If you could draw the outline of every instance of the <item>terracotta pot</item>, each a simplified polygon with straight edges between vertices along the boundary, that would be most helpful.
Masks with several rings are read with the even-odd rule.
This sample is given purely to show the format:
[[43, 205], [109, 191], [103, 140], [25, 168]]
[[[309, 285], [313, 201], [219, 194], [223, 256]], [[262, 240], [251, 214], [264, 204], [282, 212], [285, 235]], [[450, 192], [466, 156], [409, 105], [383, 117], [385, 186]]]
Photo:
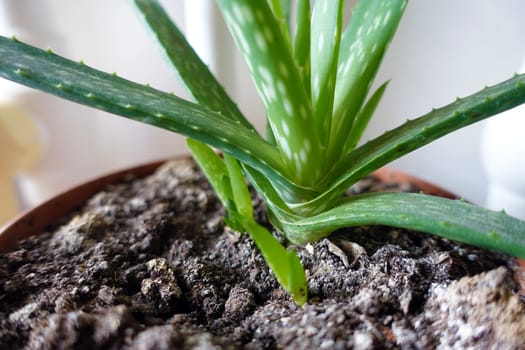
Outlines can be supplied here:
[[[81, 206], [93, 195], [109, 185], [118, 183], [128, 176], [144, 177], [154, 172], [164, 161], [157, 161], [119, 171], [92, 180], [71, 189], [18, 216], [0, 228], [0, 252], [6, 252], [14, 248], [19, 241], [42, 232], [48, 227]], [[423, 193], [454, 199], [459, 197], [443, 189], [420, 179], [392, 169], [383, 167], [372, 174], [384, 182], [409, 182], [422, 189]], [[521, 272], [518, 272], [516, 277], [522, 286], [522, 293], [525, 293], [525, 260], [518, 258], [518, 263], [521, 267]]]

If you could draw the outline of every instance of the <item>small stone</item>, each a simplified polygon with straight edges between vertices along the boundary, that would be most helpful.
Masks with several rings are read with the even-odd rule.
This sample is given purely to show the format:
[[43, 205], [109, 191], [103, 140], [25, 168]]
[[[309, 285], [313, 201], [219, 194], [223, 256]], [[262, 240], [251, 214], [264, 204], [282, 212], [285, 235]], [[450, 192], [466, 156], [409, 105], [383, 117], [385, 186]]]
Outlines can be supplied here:
[[478, 258], [479, 257], [475, 254], [468, 254], [467, 257], [468, 260], [472, 261], [476, 261]]
[[155, 303], [160, 308], [167, 311], [172, 309], [175, 302], [181, 297], [182, 292], [178, 285], [173, 271], [167, 262], [165, 258], [158, 258], [147, 261], [146, 265], [147, 271], [150, 277], [145, 277], [141, 282], [140, 290], [142, 294], [146, 299]]
[[27, 304], [23, 307], [10, 314], [8, 318], [10, 322], [15, 323], [15, 324], [19, 322], [25, 322], [30, 319], [33, 315], [37, 313], [41, 307], [42, 306], [38, 303], [31, 303]]
[[108, 269], [108, 262], [106, 261], [100, 261], [102, 262], [98, 263], [97, 267], [99, 270], [103, 270], [104, 271]]
[[141, 211], [146, 209], [147, 208], [147, 204], [144, 198], [138, 197], [134, 197], [129, 201], [129, 205], [135, 210]]
[[411, 290], [407, 289], [402, 292], [399, 298], [399, 301], [402, 312], [406, 315], [409, 313], [409, 310], [413, 299]]
[[254, 296], [252, 292], [245, 288], [238, 287], [234, 287], [230, 292], [228, 299], [226, 301], [223, 314], [223, 318], [226, 318], [234, 321], [238, 321], [243, 319], [252, 311], [255, 306]]
[[151, 300], [159, 298], [163, 301], [168, 301], [172, 299], [178, 299], [181, 295], [181, 291], [177, 284], [172, 281], [168, 282], [164, 281], [160, 278], [151, 279], [147, 278], [142, 281], [141, 288], [141, 293], [146, 297]]
[[8, 293], [15, 292], [17, 288], [17, 284], [13, 281], [8, 280], [8, 281], [5, 282], [3, 286], [3, 290]]
[[374, 342], [374, 338], [372, 334], [364, 332], [358, 331], [354, 333], [353, 340], [353, 348], [358, 349], [375, 349]]
[[309, 244], [306, 244], [305, 248], [308, 253], [312, 255], [314, 254], [314, 248], [312, 244], [308, 243]]

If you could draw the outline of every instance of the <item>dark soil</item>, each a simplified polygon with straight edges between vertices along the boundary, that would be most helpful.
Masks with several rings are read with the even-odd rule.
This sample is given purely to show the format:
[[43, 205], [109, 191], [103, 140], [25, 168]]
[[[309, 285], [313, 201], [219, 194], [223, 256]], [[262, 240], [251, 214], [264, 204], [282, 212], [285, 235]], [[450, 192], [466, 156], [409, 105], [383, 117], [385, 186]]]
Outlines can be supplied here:
[[[15, 251], [0, 256], [0, 349], [69, 349], [336, 349], [488, 348], [507, 349], [524, 348], [521, 337], [525, 334], [525, 306], [516, 293], [518, 287], [513, 278], [513, 261], [503, 256], [457, 244], [420, 233], [382, 227], [369, 227], [341, 230], [330, 238], [297, 249], [308, 275], [309, 303], [299, 308], [279, 286], [249, 237], [232, 231], [222, 221], [223, 210], [206, 182], [190, 161], [177, 161], [164, 166], [155, 174], [143, 180], [130, 180], [96, 195], [70, 220], [56, 229], [21, 243]], [[419, 190], [408, 185], [379, 184], [371, 177], [354, 186], [352, 191], [382, 190]], [[264, 208], [258, 204], [258, 218], [264, 223]]]

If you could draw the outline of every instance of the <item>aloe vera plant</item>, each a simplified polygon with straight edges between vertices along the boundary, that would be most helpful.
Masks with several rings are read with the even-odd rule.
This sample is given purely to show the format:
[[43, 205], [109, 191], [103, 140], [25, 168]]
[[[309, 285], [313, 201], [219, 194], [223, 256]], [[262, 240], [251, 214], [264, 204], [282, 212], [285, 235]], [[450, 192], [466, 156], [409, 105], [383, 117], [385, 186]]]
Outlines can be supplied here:
[[[413, 229], [525, 258], [525, 223], [504, 213], [485, 210], [461, 201], [454, 201], [421, 194], [377, 193], [344, 197], [347, 188], [372, 171], [444, 135], [525, 102], [525, 75], [519, 75], [410, 121], [360, 146], [358, 142], [386, 88], [386, 83], [371, 92], [371, 86], [383, 56], [403, 14], [407, 0], [362, 0], [354, 9], [348, 26], [343, 25], [344, 0], [297, 0], [292, 7], [289, 0], [217, 0], [217, 4], [249, 68], [254, 82], [266, 108], [268, 132], [264, 137], [259, 134], [192, 49], [182, 34], [156, 0], [133, 0], [193, 98], [193, 102], [92, 68], [20, 42], [15, 38], [0, 38], [0, 76], [86, 105], [183, 134], [188, 137], [188, 146], [228, 212], [227, 223], [235, 229], [249, 232], [281, 284], [300, 305], [307, 298], [306, 277], [299, 259], [292, 249], [287, 249], [264, 227], [255, 221], [246, 177], [264, 199], [272, 223], [292, 244], [301, 244], [325, 237], [338, 228], [359, 225], [378, 224]], [[211, 147], [222, 150], [224, 157], [219, 156]]]

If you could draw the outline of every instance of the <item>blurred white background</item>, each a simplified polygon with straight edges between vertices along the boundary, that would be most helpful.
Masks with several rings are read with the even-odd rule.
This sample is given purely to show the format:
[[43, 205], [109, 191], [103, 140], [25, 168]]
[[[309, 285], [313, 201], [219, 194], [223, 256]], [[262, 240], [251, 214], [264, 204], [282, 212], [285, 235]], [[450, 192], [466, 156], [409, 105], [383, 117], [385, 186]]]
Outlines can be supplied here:
[[[390, 84], [374, 119], [364, 138], [370, 138], [446, 103], [508, 78], [519, 69], [525, 50], [525, 0], [412, 0], [409, 5], [377, 79], [378, 84], [390, 78]], [[0, 85], [12, 101], [19, 101], [43, 131], [45, 147], [41, 161], [18, 178], [19, 189], [27, 206], [32, 206], [55, 193], [98, 174], [131, 165], [186, 153], [183, 137], [119, 118], [107, 117], [102, 113], [37, 93], [13, 91], [11, 86], [1, 80]], [[99, 69], [117, 73], [121, 76], [180, 94], [184, 92], [161, 54], [153, 38], [145, 28], [130, 1], [114, 0], [1, 0], [0, 34], [14, 35], [44, 48], [51, 47], [55, 51]], [[486, 194], [487, 182], [481, 162], [480, 148], [483, 123], [452, 134], [395, 162], [392, 166], [438, 184], [478, 204], [482, 204]], [[242, 61], [231, 47], [220, 21], [210, 22], [204, 10], [212, 0], [162, 1], [180, 26], [186, 29], [200, 49], [212, 48], [221, 54], [218, 61], [206, 54], [243, 111], [262, 129], [264, 117], [262, 107]], [[201, 41], [212, 33], [212, 40]]]

